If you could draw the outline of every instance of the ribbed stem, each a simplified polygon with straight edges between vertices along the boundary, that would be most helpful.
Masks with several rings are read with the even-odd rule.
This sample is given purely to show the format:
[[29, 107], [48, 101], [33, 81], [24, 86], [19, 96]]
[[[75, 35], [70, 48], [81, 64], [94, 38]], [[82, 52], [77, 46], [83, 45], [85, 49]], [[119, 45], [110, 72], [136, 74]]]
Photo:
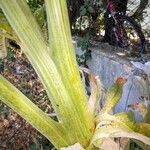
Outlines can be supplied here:
[[[10, 24], [17, 34], [21, 42], [24, 52], [27, 56], [40, 78], [46, 90], [54, 108], [59, 120], [63, 125], [68, 132], [69, 133], [65, 133], [70, 137], [67, 142], [71, 145], [79, 141], [83, 146], [86, 146], [90, 139], [93, 132], [94, 126], [91, 115], [89, 112], [85, 94], [80, 78], [76, 61], [75, 60], [75, 55], [73, 51], [73, 47], [71, 41], [71, 36], [69, 31], [66, 4], [65, 0], [52, 0], [46, 1], [47, 9], [47, 16], [53, 20], [49, 21], [49, 26], [50, 34], [52, 31], [51, 39], [53, 40], [50, 44], [54, 45], [49, 48], [43, 37], [37, 24], [34, 18], [29, 9], [25, 0], [0, 0], [0, 5]], [[57, 57], [50, 58], [50, 48], [53, 49], [53, 54]], [[60, 29], [56, 31], [57, 27]], [[55, 28], [53, 27], [55, 23]]]
[[[54, 61], [56, 65], [61, 76], [63, 82], [68, 93], [72, 100], [75, 109], [74, 113], [76, 121], [74, 121], [74, 125], [72, 125], [72, 133], [75, 136], [79, 139], [83, 141], [88, 141], [90, 137], [94, 127], [92, 119], [92, 116], [89, 111], [88, 107], [87, 100], [83, 86], [80, 77], [78, 66], [75, 57], [75, 52], [73, 48], [69, 22], [67, 11], [66, 0], [45, 0], [46, 4], [46, 9], [48, 22], [49, 40], [49, 46], [51, 50], [52, 48], [52, 58]], [[76, 130], [74, 129], [73, 128], [76, 128]]]
[[1, 76], [0, 77], [0, 99], [10, 107], [16, 111], [19, 115], [25, 119], [34, 127], [39, 131], [53, 143], [57, 148], [66, 145], [66, 147], [69, 143], [70, 145], [69, 140], [67, 142], [67, 135], [62, 126], [62, 125], [50, 118], [49, 118], [47, 114], [46, 114], [41, 110], [24, 95], [18, 90], [9, 82]]

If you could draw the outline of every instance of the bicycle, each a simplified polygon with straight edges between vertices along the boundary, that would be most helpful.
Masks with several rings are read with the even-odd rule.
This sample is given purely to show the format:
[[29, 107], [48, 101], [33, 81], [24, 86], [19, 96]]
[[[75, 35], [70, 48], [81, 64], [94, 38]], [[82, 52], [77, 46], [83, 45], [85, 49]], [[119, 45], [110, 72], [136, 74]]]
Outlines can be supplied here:
[[105, 31], [106, 32], [107, 29], [109, 31], [109, 35], [107, 32], [107, 34], [105, 33], [104, 40], [104, 41], [110, 43], [108, 44], [123, 48], [128, 49], [132, 51], [140, 56], [144, 53], [146, 52], [145, 49], [146, 42], [145, 37], [139, 24], [136, 24], [138, 23], [134, 21], [132, 17], [127, 16], [125, 11], [117, 11], [114, 4], [112, 0], [107, 0], [107, 8], [105, 14], [104, 13], [106, 20], [105, 25], [107, 25], [106, 29], [105, 27]]

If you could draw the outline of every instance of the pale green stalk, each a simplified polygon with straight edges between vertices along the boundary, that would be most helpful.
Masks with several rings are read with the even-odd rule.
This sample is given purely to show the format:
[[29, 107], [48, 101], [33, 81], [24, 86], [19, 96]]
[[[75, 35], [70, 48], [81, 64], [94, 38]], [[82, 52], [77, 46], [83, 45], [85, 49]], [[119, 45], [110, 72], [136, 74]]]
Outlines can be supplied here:
[[13, 109], [25, 119], [34, 127], [38, 130], [54, 144], [57, 148], [66, 145], [70, 144], [68, 139], [68, 142], [67, 140], [67, 132], [64, 132], [62, 125], [50, 118], [49, 118], [47, 114], [46, 114], [40, 109], [24, 95], [9, 82], [1, 76], [0, 77], [0, 99], [9, 106]]
[[12, 108], [30, 123], [53, 143], [56, 148], [60, 148], [79, 143], [86, 148], [90, 143], [100, 147], [103, 140], [103, 138], [112, 137], [128, 137], [137, 139], [149, 144], [150, 139], [137, 133], [133, 132], [134, 131], [138, 132], [147, 136], [150, 136], [148, 131], [150, 131], [150, 124], [135, 124], [128, 119], [128, 115], [120, 116], [111, 116], [107, 114], [120, 99], [122, 91], [122, 85], [126, 82], [122, 77], [118, 78], [115, 84], [112, 85], [107, 94], [106, 98], [106, 102], [99, 116], [96, 120], [97, 123], [95, 133], [93, 133], [94, 125], [92, 114], [89, 110], [85, 93], [80, 77], [71, 39], [70, 29], [65, 0], [45, 0], [48, 21], [49, 39], [49, 43], [45, 42], [40, 30], [25, 0], [0, 0], [0, 5], [10, 24], [17, 34], [24, 52], [32, 64], [43, 84], [51, 101], [57, 115], [59, 122], [56, 122], [50, 118], [12, 85], [0, 75], [0, 99], [5, 103]]
[[[31, 13], [24, 0], [4, 0], [6, 1], [1, 0], [0, 3], [3, 10], [10, 23], [16, 32], [23, 46], [24, 53], [26, 54], [34, 67], [39, 76], [47, 91], [49, 96], [51, 99], [55, 108], [55, 110], [59, 116], [60, 114], [65, 112], [66, 111], [60, 112], [61, 111], [57, 105], [59, 105], [63, 107], [64, 103], [67, 103], [70, 99], [64, 87], [59, 74], [54, 63], [51, 59], [48, 54], [48, 48], [42, 37], [40, 33], [40, 31]], [[54, 92], [49, 92], [52, 91]]]
[[63, 83], [64, 83], [65, 87], [71, 98], [75, 109], [74, 114], [75, 116], [76, 114], [76, 119], [78, 119], [72, 127], [74, 128], [78, 128], [78, 132], [72, 129], [74, 135], [78, 134], [77, 136], [83, 140], [90, 137], [91, 133], [93, 129], [93, 124], [92, 117], [89, 111], [87, 103], [87, 100], [83, 86], [83, 85], [80, 78], [79, 71], [77, 64], [73, 47], [73, 44], [69, 41], [72, 41], [69, 22], [67, 11], [66, 0], [45, 0], [46, 4], [47, 20], [48, 18], [49, 44], [50, 48], [52, 51], [51, 55], [61, 75]]
[[[61, 28], [66, 28], [64, 29], [61, 36], [57, 31], [52, 36], [53, 42], [56, 44], [61, 43], [56, 49], [52, 46], [54, 54], [56, 50], [56, 61], [52, 60], [50, 56], [50, 52], [49, 48], [47, 44], [42, 37], [41, 32], [36, 22], [27, 5], [25, 0], [0, 0], [0, 5], [10, 24], [17, 34], [21, 42], [24, 52], [32, 64], [43, 84], [46, 90], [54, 108], [59, 120], [64, 126], [68, 130], [69, 139], [68, 143], [74, 144], [76, 142], [80, 142], [85, 147], [88, 143], [94, 128], [91, 115], [89, 113], [86, 100], [85, 94], [81, 83], [73, 49], [71, 42], [71, 37], [68, 29], [66, 29], [67, 25], [66, 21], [68, 21], [66, 14], [67, 10], [62, 10], [66, 5], [64, 0], [54, 0], [47, 1], [47, 10], [50, 10], [51, 8], [50, 4], [54, 4], [54, 9], [51, 10], [53, 15], [58, 15], [61, 22], [55, 22], [55, 17], [47, 13], [48, 17], [53, 17], [56, 26], [63, 26]], [[62, 37], [57, 39], [60, 42], [56, 43], [55, 37], [58, 37]], [[58, 56], [58, 50], [62, 50], [62, 54], [61, 52]], [[59, 14], [56, 10], [56, 6], [57, 3]]]

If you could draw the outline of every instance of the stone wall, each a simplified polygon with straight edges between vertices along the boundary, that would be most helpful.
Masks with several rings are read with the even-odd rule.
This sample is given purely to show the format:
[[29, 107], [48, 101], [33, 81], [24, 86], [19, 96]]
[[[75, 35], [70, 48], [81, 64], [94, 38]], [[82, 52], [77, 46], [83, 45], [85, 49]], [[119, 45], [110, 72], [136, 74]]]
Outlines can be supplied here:
[[[95, 73], [100, 76], [101, 81], [104, 87], [104, 88], [108, 88], [114, 81], [118, 76], [124, 76], [128, 77], [128, 82], [124, 85], [122, 98], [116, 107], [114, 111], [117, 112], [125, 111], [127, 109], [127, 105], [138, 101], [141, 96], [150, 97], [150, 62], [143, 64], [139, 62], [135, 62], [128, 59], [120, 52], [122, 51], [118, 49], [118, 52], [114, 47], [107, 45], [109, 44], [104, 44], [100, 45], [91, 48], [92, 53], [91, 55], [92, 55], [91, 59], [87, 62], [90, 69]], [[76, 47], [76, 51], [79, 52], [81, 51], [80, 48]]]

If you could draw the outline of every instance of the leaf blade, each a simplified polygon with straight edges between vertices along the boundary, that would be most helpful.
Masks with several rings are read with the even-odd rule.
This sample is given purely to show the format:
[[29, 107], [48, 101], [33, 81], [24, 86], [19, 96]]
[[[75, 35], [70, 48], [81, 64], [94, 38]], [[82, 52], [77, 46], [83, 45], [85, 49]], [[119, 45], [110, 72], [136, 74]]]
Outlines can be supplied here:
[[[0, 99], [10, 107], [12, 108], [31, 124], [34, 127], [39, 131], [53, 143], [56, 147], [60, 147], [64, 145], [67, 145], [68, 143], [69, 142], [65, 141], [65, 134], [63, 134], [64, 130], [61, 125], [56, 122], [50, 118], [49, 118], [47, 114], [46, 114], [41, 110], [34, 104], [24, 95], [9, 82], [0, 75]], [[50, 132], [51, 134], [48, 133]]]
[[[84, 142], [90, 139], [88, 139], [93, 131], [94, 127], [94, 125], [92, 121], [92, 116], [89, 111], [88, 106], [86, 95], [81, 80], [78, 67], [76, 60], [72, 42], [68, 16], [66, 6], [66, 1], [62, 0], [58, 1], [54, 0], [48, 1], [50, 0], [46, 0], [46, 7], [48, 23], [49, 39], [49, 45], [50, 49], [52, 49], [51, 57], [55, 63], [60, 74], [66, 90], [71, 98], [73, 104], [75, 109], [74, 114], [74, 125], [70, 125], [70, 128], [72, 128], [73, 136], [77, 135], [77, 139], [84, 141], [80, 143], [86, 143]], [[76, 132], [75, 130], [75, 126], [77, 127]], [[79, 135], [76, 134], [78, 133]]]

